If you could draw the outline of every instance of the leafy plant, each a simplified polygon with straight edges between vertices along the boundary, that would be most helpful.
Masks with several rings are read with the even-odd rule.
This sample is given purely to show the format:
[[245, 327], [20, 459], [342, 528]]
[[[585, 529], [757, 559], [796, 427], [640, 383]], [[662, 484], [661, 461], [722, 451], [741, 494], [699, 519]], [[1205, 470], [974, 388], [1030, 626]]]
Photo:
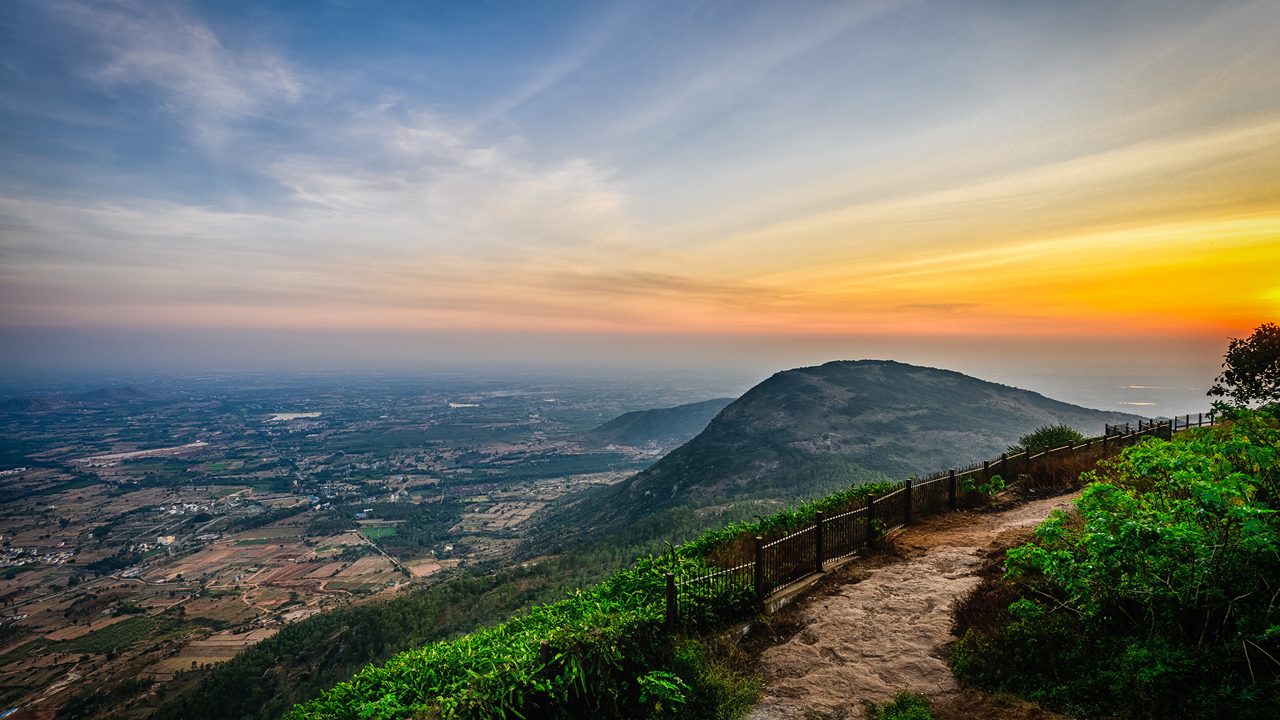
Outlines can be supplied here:
[[683, 706], [687, 700], [688, 686], [678, 675], [671, 672], [662, 670], [652, 670], [640, 676], [637, 680], [640, 692], [639, 700], [642, 705], [652, 706], [653, 712], [660, 715]]
[[1226, 426], [1181, 432], [1170, 442], [1148, 438], [1086, 476], [1091, 483], [1076, 503], [1077, 514], [1056, 513], [1037, 529], [1035, 542], [1011, 549], [1006, 557], [1013, 593], [999, 622], [989, 627], [971, 627], [955, 646], [950, 661], [958, 676], [977, 686], [1016, 692], [1058, 709], [1085, 716], [1264, 718], [1280, 703], [1280, 611], [1276, 604], [1280, 571], [1280, 424], [1267, 412], [1243, 412]]
[[1005, 489], [1006, 485], [1001, 475], [993, 475], [992, 476], [980, 482], [972, 476], [965, 476], [958, 481], [958, 487], [963, 493], [970, 494], [975, 494], [993, 495]]
[[1019, 438], [1018, 442], [1008, 448], [1008, 453], [1017, 453], [1025, 451], [1033, 454], [1079, 443], [1086, 439], [1084, 435], [1068, 425], [1061, 424], [1043, 426]]
[[1249, 338], [1242, 339], [1232, 338], [1224, 357], [1223, 370], [1207, 394], [1214, 397], [1230, 397], [1238, 406], [1280, 401], [1280, 327], [1272, 323], [1262, 323]]
[[926, 698], [921, 695], [904, 690], [899, 690], [892, 700], [873, 709], [870, 714], [871, 720], [934, 720], [934, 715]]

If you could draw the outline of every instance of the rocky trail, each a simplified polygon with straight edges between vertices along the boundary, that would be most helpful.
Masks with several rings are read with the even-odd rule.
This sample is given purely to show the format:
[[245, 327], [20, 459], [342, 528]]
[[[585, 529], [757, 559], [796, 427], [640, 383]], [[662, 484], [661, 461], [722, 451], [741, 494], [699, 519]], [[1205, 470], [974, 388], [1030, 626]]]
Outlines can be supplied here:
[[765, 680], [761, 702], [747, 718], [754, 720], [864, 718], [870, 705], [886, 701], [903, 688], [927, 696], [942, 718], [984, 717], [1014, 719], [1052, 718], [1057, 716], [1009, 698], [994, 698], [959, 689], [946, 663], [947, 650], [955, 637], [951, 634], [953, 605], [980, 583], [979, 572], [990, 552], [1027, 539], [1032, 529], [1055, 508], [1067, 509], [1076, 494], [1026, 502], [1009, 508], [958, 512], [933, 517], [907, 528], [891, 539], [892, 550], [832, 571], [815, 590], [775, 616], [771, 625], [780, 641], [759, 653], [758, 668]]

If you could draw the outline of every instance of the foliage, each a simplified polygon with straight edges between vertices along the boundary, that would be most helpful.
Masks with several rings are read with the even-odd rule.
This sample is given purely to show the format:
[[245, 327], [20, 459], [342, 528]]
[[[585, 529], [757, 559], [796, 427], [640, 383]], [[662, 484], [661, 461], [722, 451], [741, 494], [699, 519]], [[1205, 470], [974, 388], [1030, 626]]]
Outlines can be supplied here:
[[904, 690], [899, 690], [892, 700], [873, 709], [870, 714], [871, 720], [934, 720], [933, 712], [926, 698], [920, 695]]
[[377, 539], [379, 544], [385, 551], [403, 559], [422, 556], [448, 537], [448, 531], [462, 516], [462, 504], [455, 499], [426, 503], [394, 502], [377, 502], [344, 506], [349, 517], [362, 510], [369, 509], [368, 518], [400, 522], [392, 528], [380, 528], [372, 532], [373, 528], [365, 528], [361, 531], [366, 537]]
[[1084, 435], [1068, 425], [1061, 424], [1043, 426], [1025, 435], [1021, 436], [1016, 444], [1009, 446], [1008, 453], [1016, 453], [1026, 451], [1033, 454], [1079, 443], [1086, 439]]
[[74, 653], [106, 653], [112, 650], [123, 648], [138, 641], [178, 629], [176, 623], [168, 619], [146, 616], [135, 616], [73, 639], [54, 643], [49, 646], [50, 651]]
[[235, 533], [266, 526], [286, 519], [308, 510], [308, 506], [304, 504], [294, 505], [269, 509], [264, 508], [259, 512], [230, 519], [222, 529], [229, 533]]
[[958, 488], [962, 493], [969, 494], [993, 495], [1005, 489], [1006, 485], [1002, 476], [997, 474], [979, 482], [978, 479], [972, 476], [965, 476], [959, 479], [958, 484]]
[[311, 702], [297, 706], [287, 717], [296, 720], [327, 718], [387, 719], [419, 715], [446, 718], [532, 717], [678, 717], [690, 698], [691, 683], [677, 672], [677, 655], [672, 641], [662, 629], [661, 594], [664, 572], [684, 574], [706, 570], [699, 560], [675, 552], [643, 560], [590, 589], [578, 591], [557, 603], [536, 607], [501, 624], [451, 641], [433, 643], [395, 656], [384, 665], [368, 667]]
[[124, 569], [141, 561], [143, 557], [142, 553], [121, 550], [114, 554], [87, 564], [86, 568], [96, 575], [110, 574]]
[[886, 482], [872, 482], [848, 488], [817, 499], [803, 502], [767, 517], [746, 521], [734, 522], [706, 532], [681, 546], [681, 552], [703, 557], [711, 555], [713, 551], [733, 545], [738, 541], [759, 536], [767, 540], [785, 535], [813, 524], [817, 511], [829, 514], [842, 512], [865, 506], [871, 497], [883, 495], [897, 488], [898, 484]]
[[1008, 577], [1014, 584], [1014, 598], [995, 627], [969, 629], [952, 652], [951, 663], [960, 678], [987, 689], [1012, 691], [1055, 708], [1085, 716], [1264, 718], [1280, 703], [1280, 583], [1280, 523], [1276, 511], [1280, 497], [1280, 426], [1271, 413], [1241, 413], [1227, 426], [1190, 430], [1168, 442], [1149, 438], [1085, 477], [1091, 482], [1076, 504], [1078, 515], [1055, 514], [1037, 529], [1035, 542], [1008, 551]]
[[1209, 396], [1231, 398], [1239, 407], [1257, 403], [1280, 402], [1280, 327], [1272, 323], [1264, 323], [1257, 327], [1252, 335], [1245, 339], [1232, 338], [1224, 356], [1223, 369], [1216, 382], [1208, 392]]
[[749, 659], [733, 641], [721, 637], [714, 646], [689, 638], [675, 639], [672, 663], [672, 670], [686, 681], [690, 689], [682, 710], [684, 717], [702, 720], [734, 720], [747, 714], [757, 703], [762, 685], [761, 678], [751, 671]]
[[137, 696], [151, 688], [156, 683], [151, 678], [130, 677], [104, 690], [95, 692], [82, 692], [74, 695], [58, 710], [58, 717], [78, 718], [83, 717], [101, 717], [120, 703]]

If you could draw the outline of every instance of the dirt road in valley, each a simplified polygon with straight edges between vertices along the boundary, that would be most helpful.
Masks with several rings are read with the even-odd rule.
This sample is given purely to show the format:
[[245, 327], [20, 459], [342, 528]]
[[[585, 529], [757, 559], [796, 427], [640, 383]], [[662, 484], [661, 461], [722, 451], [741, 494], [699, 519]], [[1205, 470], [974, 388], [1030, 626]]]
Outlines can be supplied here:
[[[762, 700], [748, 720], [779, 720], [797, 718], [864, 718], [869, 704], [886, 702], [900, 688], [924, 694], [937, 705], [972, 702], [958, 687], [946, 663], [946, 653], [952, 641], [952, 609], [956, 601], [977, 586], [985, 551], [1023, 538], [1055, 508], [1068, 508], [1075, 494], [1028, 502], [1001, 511], [967, 511], [936, 516], [902, 531], [892, 542], [901, 557], [887, 562], [873, 557], [870, 570], [862, 570], [856, 563], [834, 572], [851, 577], [845, 585], [830, 582], [784, 611], [779, 624], [801, 628], [786, 640], [761, 652], [758, 668], [765, 678]], [[1049, 713], [1034, 711], [1019, 717], [1052, 717]]]

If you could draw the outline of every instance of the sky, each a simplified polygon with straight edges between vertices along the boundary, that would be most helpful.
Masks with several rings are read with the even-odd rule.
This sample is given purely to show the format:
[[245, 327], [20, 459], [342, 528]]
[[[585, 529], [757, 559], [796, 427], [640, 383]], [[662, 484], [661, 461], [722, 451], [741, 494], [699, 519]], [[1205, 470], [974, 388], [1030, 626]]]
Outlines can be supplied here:
[[1228, 339], [1280, 314], [1280, 3], [1273, 2], [350, 2], [217, 2], [9, 0], [0, 5], [0, 341], [0, 372], [134, 366], [547, 362], [775, 365], [887, 354], [996, 373], [1095, 373], [1152, 362], [1198, 378], [1215, 369]]

